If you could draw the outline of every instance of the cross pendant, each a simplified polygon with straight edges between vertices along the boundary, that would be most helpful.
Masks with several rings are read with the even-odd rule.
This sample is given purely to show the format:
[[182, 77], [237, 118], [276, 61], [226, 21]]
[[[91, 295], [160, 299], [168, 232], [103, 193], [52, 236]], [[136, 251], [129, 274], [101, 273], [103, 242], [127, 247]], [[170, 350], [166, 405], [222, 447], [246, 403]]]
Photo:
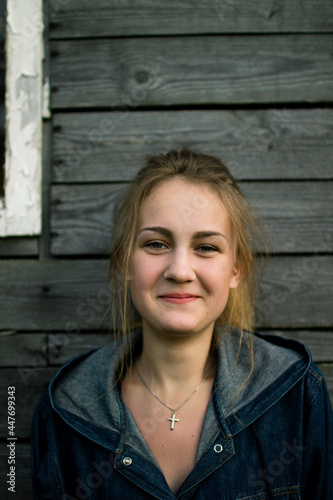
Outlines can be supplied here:
[[174, 412], [172, 417], [169, 417], [168, 420], [171, 421], [171, 430], [175, 429], [174, 428], [174, 426], [175, 422], [179, 422], [179, 418], [178, 420], [175, 416], [176, 415], [175, 412]]

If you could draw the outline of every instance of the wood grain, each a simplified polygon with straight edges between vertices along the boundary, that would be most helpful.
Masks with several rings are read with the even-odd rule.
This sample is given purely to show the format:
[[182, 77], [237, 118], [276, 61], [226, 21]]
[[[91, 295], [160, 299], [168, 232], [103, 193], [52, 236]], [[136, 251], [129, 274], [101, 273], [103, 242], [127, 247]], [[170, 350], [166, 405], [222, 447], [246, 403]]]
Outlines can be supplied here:
[[52, 182], [59, 183], [125, 181], [132, 180], [143, 163], [145, 155], [155, 152], [166, 152], [172, 149], [186, 147], [219, 157], [228, 165], [236, 178], [244, 180], [319, 179], [333, 178], [333, 109], [288, 109], [217, 111], [184, 111], [90, 112], [56, 113], [53, 118], [52, 153]]
[[51, 251], [53, 255], [71, 254], [75, 255], [107, 255], [111, 246], [111, 231], [116, 209], [119, 205], [126, 186], [122, 184], [85, 184], [83, 185], [57, 185], [52, 187], [51, 238]]
[[107, 110], [118, 105], [132, 110], [145, 106], [241, 104], [319, 102], [333, 101], [332, 37], [328, 35], [291, 35], [257, 36], [227, 36], [166, 37], [111, 39], [100, 39], [55, 41], [51, 42], [51, 76], [52, 94], [51, 104], [53, 109], [102, 107]]
[[[260, 327], [274, 327], [277, 323], [285, 328], [314, 328], [318, 326], [329, 327], [333, 318], [333, 311], [330, 298], [333, 292], [333, 257], [328, 255], [316, 255], [307, 257], [286, 257], [274, 258], [269, 263], [263, 277], [257, 307], [257, 322]], [[327, 288], [322, 288], [320, 282], [328, 280]]]
[[74, 335], [69, 335], [65, 333], [53, 333], [48, 334], [48, 338], [49, 364], [52, 366], [59, 366], [61, 365], [73, 357], [77, 355], [98, 347], [102, 347], [111, 341], [111, 334], [105, 333], [80, 334]]
[[64, 331], [69, 335], [76, 335], [79, 330], [96, 330], [108, 328], [109, 318], [107, 313], [109, 298], [109, 285], [107, 281], [107, 260], [45, 260], [40, 261], [26, 260], [0, 261], [0, 281], [2, 285], [0, 292], [2, 306], [0, 312], [0, 329], [6, 330], [31, 331]]
[[332, 27], [332, 10], [329, 2], [324, 0], [305, 0], [301, 2], [294, 0], [273, 1], [268, 3], [264, 0], [258, 0], [254, 3], [243, 0], [224, 1], [220, 0], [203, 1], [197, 0], [186, 1], [172, 0], [166, 3], [161, 0], [125, 0], [111, 3], [107, 0], [95, 0], [92, 4], [91, 0], [70, 0], [65, 2], [50, 2], [46, 9], [51, 25], [51, 38], [105, 37], [145, 35], [163, 35], [221, 33], [320, 32], [330, 31]]
[[33, 257], [38, 256], [38, 238], [32, 237], [2, 237], [0, 240], [0, 257], [8, 257], [21, 256]]
[[[109, 287], [106, 276], [107, 261], [102, 259], [55, 259], [42, 261], [10, 260], [0, 262], [0, 280], [3, 284], [0, 290], [0, 299], [2, 306], [0, 313], [0, 329], [14, 329], [20, 331], [35, 331], [63, 332], [76, 336], [80, 331], [97, 332], [108, 329], [109, 323], [108, 303], [109, 299]], [[330, 298], [333, 293], [333, 257], [329, 255], [316, 255], [312, 256], [283, 256], [272, 258], [268, 264], [262, 282], [262, 289], [258, 306], [258, 328], [295, 328], [308, 329], [320, 327], [331, 327], [333, 323], [333, 311]]]
[[[294, 182], [241, 182], [240, 186], [246, 196], [261, 216], [265, 218], [271, 235], [271, 248], [273, 252], [291, 252], [295, 253], [314, 252], [326, 252], [331, 250], [333, 238], [333, 181], [319, 182]], [[52, 236], [51, 250], [53, 255], [97, 255], [106, 254], [110, 248], [112, 224], [114, 213], [121, 199], [125, 188], [123, 184], [85, 184], [81, 185], [54, 185], [52, 189], [52, 216], [51, 220]]]
[[32, 333], [18, 333], [12, 330], [7, 332], [0, 332], [0, 367], [8, 367], [27, 366], [32, 368], [39, 367], [46, 367], [48, 362], [47, 339], [45, 332], [36, 334]]

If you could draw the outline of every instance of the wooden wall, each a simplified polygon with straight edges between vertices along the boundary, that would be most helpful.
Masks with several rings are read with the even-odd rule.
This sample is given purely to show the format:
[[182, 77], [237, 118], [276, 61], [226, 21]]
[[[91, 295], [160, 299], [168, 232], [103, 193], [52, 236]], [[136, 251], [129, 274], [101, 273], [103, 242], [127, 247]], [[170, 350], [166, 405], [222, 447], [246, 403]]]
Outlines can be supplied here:
[[[58, 366], [74, 355], [104, 342], [108, 324], [106, 272], [112, 214], [123, 187], [139, 170], [145, 153], [186, 146], [219, 156], [229, 165], [247, 195], [268, 223], [271, 231], [273, 256], [267, 265], [258, 306], [258, 329], [299, 339], [308, 345], [325, 376], [333, 400], [333, 262], [332, 247], [333, 73], [332, 4], [327, 0], [222, 1], [102, 0], [50, 0], [44, 7], [47, 27], [45, 72], [50, 78], [52, 119], [44, 123], [43, 233], [40, 238], [9, 238], [0, 241], [0, 479], [7, 475], [7, 386], [16, 386], [17, 479], [16, 498], [30, 500], [29, 442], [31, 417], [36, 404]], [[5, 490], [0, 498], [12, 498]]]

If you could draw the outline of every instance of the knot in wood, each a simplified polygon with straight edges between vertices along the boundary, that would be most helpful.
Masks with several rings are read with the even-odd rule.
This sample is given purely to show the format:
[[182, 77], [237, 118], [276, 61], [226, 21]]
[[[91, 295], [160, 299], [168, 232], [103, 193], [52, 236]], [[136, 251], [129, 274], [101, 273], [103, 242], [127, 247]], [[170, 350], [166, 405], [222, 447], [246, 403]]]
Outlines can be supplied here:
[[150, 78], [150, 77], [149, 73], [145, 70], [140, 70], [135, 73], [135, 78], [138, 84], [143, 84], [148, 82]]

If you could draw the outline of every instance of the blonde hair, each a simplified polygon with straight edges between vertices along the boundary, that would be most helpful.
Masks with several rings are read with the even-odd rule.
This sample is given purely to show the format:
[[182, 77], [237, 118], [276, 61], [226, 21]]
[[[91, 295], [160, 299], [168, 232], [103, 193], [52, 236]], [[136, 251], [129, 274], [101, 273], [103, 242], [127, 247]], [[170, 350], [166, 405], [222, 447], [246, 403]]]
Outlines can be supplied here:
[[257, 279], [255, 269], [255, 244], [260, 240], [266, 248], [260, 222], [252, 210], [227, 167], [216, 157], [184, 149], [180, 151], [171, 151], [166, 154], [148, 156], [145, 165], [131, 184], [120, 206], [114, 223], [113, 240], [110, 263], [112, 298], [112, 326], [115, 337], [119, 340], [118, 345], [121, 362], [119, 377], [123, 376], [127, 367], [131, 365], [131, 349], [130, 334], [133, 329], [141, 324], [131, 300], [129, 282], [130, 269], [137, 229], [139, 213], [143, 201], [161, 184], [176, 177], [197, 185], [206, 185], [219, 196], [229, 215], [235, 243], [236, 261], [242, 272], [242, 277], [237, 288], [230, 290], [226, 308], [215, 323], [221, 325], [231, 325], [242, 330], [254, 331], [254, 305], [257, 292]]

